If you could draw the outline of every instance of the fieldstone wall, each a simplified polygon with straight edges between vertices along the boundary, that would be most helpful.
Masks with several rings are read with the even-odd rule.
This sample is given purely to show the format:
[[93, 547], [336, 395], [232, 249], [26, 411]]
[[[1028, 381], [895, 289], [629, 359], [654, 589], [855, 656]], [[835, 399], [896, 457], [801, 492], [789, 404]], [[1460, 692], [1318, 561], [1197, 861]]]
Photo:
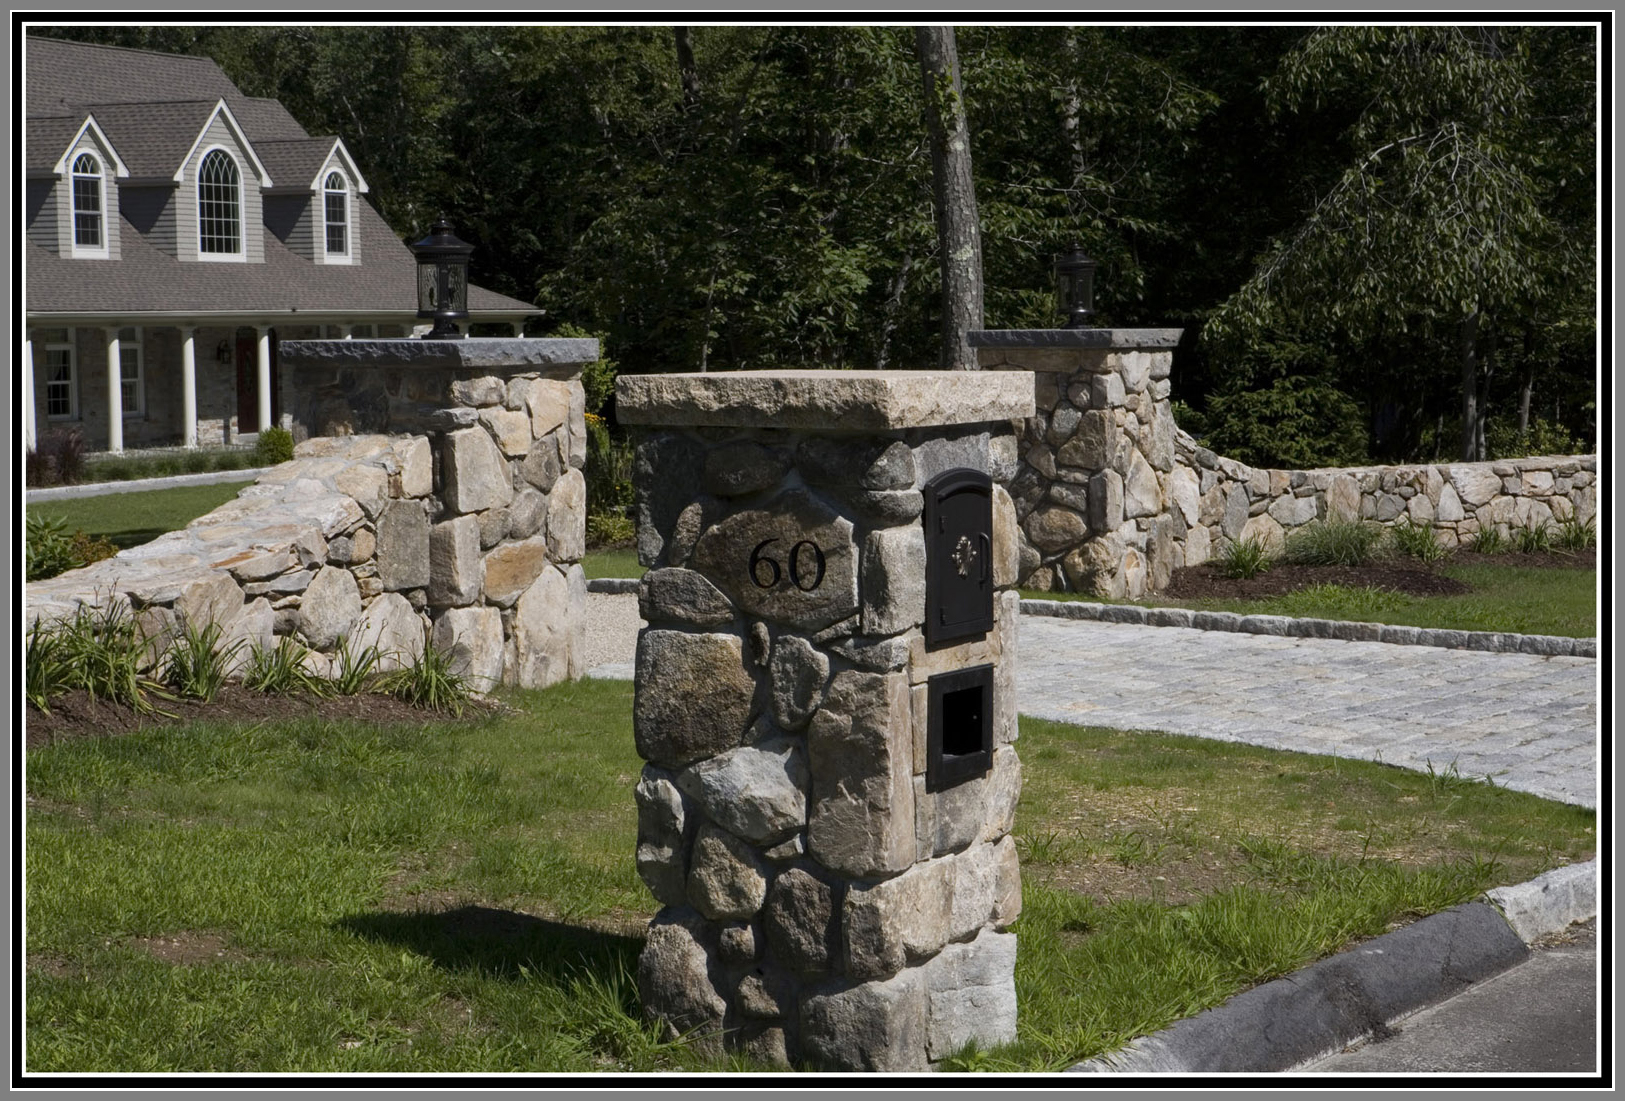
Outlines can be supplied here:
[[[422, 434], [350, 434], [312, 438], [296, 446], [296, 458], [266, 474], [232, 501], [176, 531], [99, 563], [27, 586], [27, 620], [70, 618], [79, 605], [125, 604], [151, 640], [150, 653], [156, 663], [178, 631], [215, 622], [224, 633], [223, 644], [271, 646], [277, 636], [292, 636], [311, 649], [315, 670], [329, 673], [341, 638], [354, 650], [376, 644], [388, 669], [410, 663], [432, 642], [481, 692], [498, 683], [538, 688], [582, 673], [586, 584], [580, 561], [585, 549], [585, 428], [579, 366], [597, 357], [596, 341], [474, 340], [459, 342], [391, 341], [288, 342], [283, 362], [341, 374], [371, 373], [382, 392], [398, 395], [387, 422], [373, 417], [372, 426], [424, 427]], [[429, 370], [410, 365], [423, 353], [433, 358]]]
[[[1032, 408], [1009, 383], [901, 372], [818, 372], [817, 380], [766, 373], [622, 378], [617, 403], [623, 422], [684, 427], [650, 428], [638, 444], [636, 474], [644, 629], [637, 647], [635, 725], [638, 752], [648, 762], [637, 786], [640, 874], [662, 907], [651, 926], [637, 975], [646, 1010], [670, 1029], [774, 1063], [890, 1071], [926, 1068], [973, 1040], [985, 1046], [1015, 1038], [1014, 935], [1006, 931], [1020, 910], [1019, 873], [1011, 827], [1019, 789], [1014, 678], [1018, 536], [1013, 503], [1003, 487], [1017, 470], [1011, 418]], [[995, 628], [978, 639], [931, 650], [924, 642], [926, 548], [922, 488], [936, 473], [959, 466], [987, 472], [994, 478]], [[989, 773], [937, 792], [925, 789], [927, 681], [931, 674], [993, 662], [994, 753]]]
[[1180, 330], [1032, 330], [971, 333], [984, 369], [1033, 371], [1037, 410], [1020, 427], [1021, 468], [1010, 488], [1022, 529], [1020, 573], [1023, 588], [1088, 592], [1115, 599], [1139, 597], [1165, 588], [1176, 568], [1204, 563], [1229, 542], [1256, 538], [1277, 553], [1292, 530], [1315, 520], [1336, 519], [1426, 525], [1443, 545], [1457, 547], [1486, 526], [1508, 531], [1574, 518], [1584, 523], [1596, 515], [1597, 456], [1538, 457], [1492, 462], [1302, 470], [1257, 469], [1216, 455], [1177, 427], [1171, 414], [1169, 373]]

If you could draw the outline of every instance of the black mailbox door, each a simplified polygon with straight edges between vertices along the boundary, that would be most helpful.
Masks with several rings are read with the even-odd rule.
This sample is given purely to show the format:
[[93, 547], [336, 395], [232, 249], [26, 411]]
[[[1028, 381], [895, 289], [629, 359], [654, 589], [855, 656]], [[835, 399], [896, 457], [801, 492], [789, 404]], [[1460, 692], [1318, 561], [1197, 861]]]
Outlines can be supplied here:
[[992, 532], [991, 477], [985, 473], [960, 467], [938, 475], [925, 486], [926, 562], [927, 577], [925, 639], [931, 645], [984, 635], [993, 625]]

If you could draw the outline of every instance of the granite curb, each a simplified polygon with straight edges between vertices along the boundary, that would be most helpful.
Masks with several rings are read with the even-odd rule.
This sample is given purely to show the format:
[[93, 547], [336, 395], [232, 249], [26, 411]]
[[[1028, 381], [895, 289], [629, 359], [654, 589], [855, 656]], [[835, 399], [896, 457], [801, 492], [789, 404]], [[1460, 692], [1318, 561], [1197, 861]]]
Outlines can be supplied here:
[[1157, 1074], [1286, 1071], [1333, 1053], [1361, 1039], [1387, 1033], [1394, 1022], [1462, 992], [1467, 986], [1505, 971], [1528, 957], [1528, 943], [1597, 914], [1596, 861], [1554, 870], [1525, 883], [1492, 890], [1481, 899], [1432, 916], [1243, 993], [1217, 1007], [1131, 1042], [1123, 1050], [1075, 1065], [1067, 1072]]
[[26, 492], [25, 500], [27, 504], [147, 491], [255, 480], [276, 468], [273, 466], [180, 475], [32, 489]]
[[587, 580], [587, 592], [592, 593], [619, 595], [638, 595], [642, 580], [641, 578], [597, 578]]
[[1076, 601], [1022, 599], [1022, 614], [1116, 623], [1350, 641], [1363, 641], [1484, 651], [1596, 659], [1598, 639], [1427, 628], [1362, 622], [1190, 610], [1181, 608], [1157, 608]]

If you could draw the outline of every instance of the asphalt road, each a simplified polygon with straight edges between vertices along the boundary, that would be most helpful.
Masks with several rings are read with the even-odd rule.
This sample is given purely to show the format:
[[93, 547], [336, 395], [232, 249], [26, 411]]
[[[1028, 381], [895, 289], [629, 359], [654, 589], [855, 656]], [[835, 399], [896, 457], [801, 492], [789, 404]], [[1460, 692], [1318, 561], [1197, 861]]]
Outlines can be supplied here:
[[1537, 946], [1525, 961], [1397, 1024], [1391, 1034], [1297, 1069], [1302, 1073], [1347, 1074], [1520, 1073], [1550, 1075], [1599, 1074], [1598, 1007], [1600, 1002], [1596, 921], [1592, 920], [1546, 946]]

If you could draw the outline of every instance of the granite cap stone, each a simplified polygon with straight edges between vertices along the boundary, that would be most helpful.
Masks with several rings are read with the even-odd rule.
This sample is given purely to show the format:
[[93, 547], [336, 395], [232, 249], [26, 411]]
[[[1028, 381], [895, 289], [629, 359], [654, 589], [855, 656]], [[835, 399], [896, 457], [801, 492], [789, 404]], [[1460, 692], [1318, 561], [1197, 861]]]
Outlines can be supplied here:
[[1122, 349], [1174, 348], [1185, 330], [1177, 328], [1142, 329], [1103, 329], [1033, 329], [1011, 330], [973, 330], [966, 333], [968, 345], [977, 348], [1047, 349], [1052, 348]]
[[622, 423], [667, 426], [710, 426], [752, 428], [803, 428], [857, 432], [1009, 420], [1031, 416], [1035, 408], [1031, 372], [777, 370], [661, 375], [622, 375], [616, 382], [617, 415]]
[[283, 341], [279, 346], [279, 363], [284, 367], [415, 367], [449, 369], [507, 368], [575, 375], [582, 365], [596, 361], [600, 357], [599, 342], [591, 338], [525, 338], [477, 337], [456, 340], [428, 340], [413, 338]]

